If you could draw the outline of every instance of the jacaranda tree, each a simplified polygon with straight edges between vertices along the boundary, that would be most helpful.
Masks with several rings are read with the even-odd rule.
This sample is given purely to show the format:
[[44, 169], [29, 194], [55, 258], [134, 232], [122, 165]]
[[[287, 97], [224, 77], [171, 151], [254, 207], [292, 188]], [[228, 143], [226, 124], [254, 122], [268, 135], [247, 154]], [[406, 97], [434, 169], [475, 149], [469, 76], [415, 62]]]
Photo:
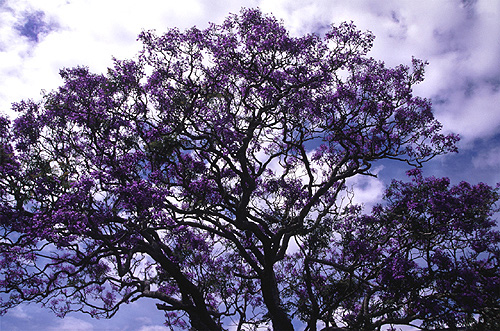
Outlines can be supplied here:
[[435, 156], [455, 150], [456, 136], [441, 134], [428, 100], [412, 95], [412, 86], [422, 81], [425, 63], [414, 58], [412, 65], [390, 68], [366, 55], [372, 45], [373, 35], [358, 31], [352, 23], [333, 26], [323, 37], [312, 35], [291, 38], [281, 22], [254, 9], [245, 9], [208, 29], [170, 30], [162, 35], [144, 31], [139, 38], [145, 47], [135, 60], [116, 61], [106, 74], [93, 74], [84, 66], [60, 71], [65, 84], [37, 101], [23, 101], [12, 106], [19, 114], [13, 122], [0, 118], [1, 295], [3, 312], [23, 302], [39, 302], [62, 316], [71, 311], [83, 311], [95, 316], [113, 316], [121, 305], [143, 298], [156, 298], [169, 326], [215, 331], [235, 326], [239, 331], [269, 324], [276, 330], [293, 330], [293, 320], [307, 324], [307, 330], [315, 330], [318, 322], [374, 331], [384, 325], [420, 323], [426, 326], [493, 325], [499, 306], [499, 236], [491, 219], [498, 196], [496, 190], [484, 184], [450, 186], [446, 179], [425, 179], [414, 169], [411, 183], [394, 182], [387, 192], [387, 204], [376, 207], [371, 215], [361, 215], [359, 207], [347, 203], [346, 180], [354, 176], [368, 176], [374, 161], [391, 159], [418, 166]]

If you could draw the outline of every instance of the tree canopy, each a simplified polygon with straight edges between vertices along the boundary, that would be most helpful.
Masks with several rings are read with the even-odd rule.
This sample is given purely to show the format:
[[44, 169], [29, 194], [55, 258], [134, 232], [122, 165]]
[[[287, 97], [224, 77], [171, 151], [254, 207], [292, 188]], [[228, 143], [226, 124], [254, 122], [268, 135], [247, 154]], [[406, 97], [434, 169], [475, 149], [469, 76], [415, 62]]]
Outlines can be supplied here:
[[370, 32], [359, 32], [351, 22], [331, 27], [325, 35], [290, 36], [282, 22], [255, 9], [243, 9], [219, 25], [213, 24], [206, 29], [170, 30], [160, 36], [147, 30], [138, 37], [145, 46], [135, 60], [116, 61], [106, 74], [96, 74], [83, 67], [60, 70], [64, 84], [38, 101], [23, 101], [12, 105], [19, 115], [13, 122], [0, 117], [0, 224], [1, 306], [3, 312], [23, 302], [39, 302], [62, 316], [71, 311], [81, 311], [96, 316], [112, 317], [121, 305], [143, 298], [154, 298], [165, 315], [167, 326], [200, 330], [250, 329], [269, 324], [276, 330], [294, 330], [294, 320], [307, 324], [307, 330], [316, 330], [318, 324], [368, 330], [399, 324], [428, 327], [497, 326], [500, 303], [499, 238], [493, 218], [498, 191], [485, 184], [451, 186], [448, 179], [424, 178], [419, 170], [411, 170], [409, 183], [395, 181], [386, 191], [386, 203], [376, 206], [370, 215], [362, 215], [361, 208], [348, 202], [347, 178], [370, 175], [373, 162], [390, 159], [418, 167], [437, 155], [456, 151], [457, 135], [440, 133], [442, 127], [433, 117], [430, 101], [413, 95], [412, 87], [423, 80], [425, 62], [413, 58], [411, 67], [403, 65], [391, 68], [367, 56], [374, 38]]

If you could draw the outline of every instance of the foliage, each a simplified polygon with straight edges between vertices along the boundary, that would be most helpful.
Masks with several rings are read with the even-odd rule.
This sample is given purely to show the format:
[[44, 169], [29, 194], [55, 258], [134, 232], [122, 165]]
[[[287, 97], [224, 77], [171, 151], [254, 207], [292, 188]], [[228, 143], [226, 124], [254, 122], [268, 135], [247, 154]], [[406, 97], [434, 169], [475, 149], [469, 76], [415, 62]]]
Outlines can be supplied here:
[[305, 316], [316, 314], [326, 320], [334, 320], [338, 309], [342, 308], [342, 321], [354, 329], [379, 329], [382, 325], [405, 324], [418, 320], [423, 321], [419, 326], [424, 328], [457, 327], [496, 329], [500, 308], [500, 276], [499, 269], [500, 247], [500, 234], [491, 218], [497, 210], [495, 204], [499, 198], [498, 191], [482, 183], [473, 186], [464, 182], [451, 187], [448, 178], [423, 178], [420, 169], [409, 171], [412, 182], [393, 181], [386, 193], [387, 204], [374, 207], [371, 215], [361, 215], [358, 208], [350, 207], [343, 218], [334, 224], [335, 237], [330, 236], [327, 245], [319, 249], [306, 249], [302, 255], [311, 271], [297, 283], [309, 284], [307, 290], [315, 295], [305, 297], [302, 303]]
[[384, 324], [408, 324], [420, 318], [430, 325], [465, 325], [478, 314], [481, 323], [490, 323], [498, 303], [498, 235], [490, 218], [498, 193], [486, 185], [471, 186], [464, 183], [450, 189], [445, 179], [424, 179], [416, 172], [412, 183], [394, 183], [387, 193], [388, 205], [377, 207], [371, 216], [361, 216], [356, 206], [341, 207], [346, 178], [371, 174], [369, 169], [376, 160], [393, 159], [417, 166], [439, 154], [455, 151], [456, 136], [440, 134], [441, 126], [433, 117], [429, 101], [412, 95], [412, 86], [423, 80], [425, 62], [414, 59], [411, 68], [403, 65], [391, 69], [366, 55], [373, 43], [372, 34], [359, 32], [352, 23], [333, 27], [322, 37], [312, 35], [291, 38], [281, 22], [254, 9], [243, 9], [239, 15], [230, 15], [223, 24], [181, 32], [173, 28], [159, 37], [148, 30], [139, 36], [145, 47], [136, 60], [117, 61], [107, 74], [93, 74], [84, 66], [60, 71], [65, 84], [38, 102], [24, 101], [13, 105], [19, 115], [12, 124], [3, 117], [0, 124], [1, 291], [3, 311], [24, 302], [40, 302], [62, 316], [71, 311], [83, 311], [95, 316], [112, 316], [121, 305], [146, 297], [157, 299], [170, 327], [218, 330], [234, 325], [240, 330], [270, 324], [277, 330], [292, 330], [295, 317], [305, 322], [312, 331], [320, 320], [330, 326], [339, 321], [353, 328], [377, 329]]

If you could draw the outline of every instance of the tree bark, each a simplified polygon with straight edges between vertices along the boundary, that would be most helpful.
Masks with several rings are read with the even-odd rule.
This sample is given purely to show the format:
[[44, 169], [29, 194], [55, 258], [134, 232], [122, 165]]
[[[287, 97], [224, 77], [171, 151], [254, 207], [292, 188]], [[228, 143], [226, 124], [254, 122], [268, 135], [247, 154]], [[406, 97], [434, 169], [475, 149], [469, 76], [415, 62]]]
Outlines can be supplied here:
[[293, 325], [289, 317], [281, 303], [281, 301], [277, 284], [275, 275], [274, 271], [271, 267], [265, 269], [264, 273], [264, 277], [261, 278], [261, 286], [263, 297], [264, 302], [268, 310], [269, 315], [270, 315], [273, 327], [273, 330], [283, 331], [287, 330], [294, 331]]

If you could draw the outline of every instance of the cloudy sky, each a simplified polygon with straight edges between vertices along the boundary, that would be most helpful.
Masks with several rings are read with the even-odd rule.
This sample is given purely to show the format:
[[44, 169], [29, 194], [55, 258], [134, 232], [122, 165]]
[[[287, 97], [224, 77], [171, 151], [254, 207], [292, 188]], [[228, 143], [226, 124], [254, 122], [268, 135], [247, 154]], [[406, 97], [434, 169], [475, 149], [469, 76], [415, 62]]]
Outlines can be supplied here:
[[[417, 94], [432, 99], [436, 116], [444, 125], [444, 130], [461, 134], [460, 153], [436, 158], [424, 168], [424, 175], [449, 176], [454, 183], [463, 180], [474, 182], [483, 181], [493, 186], [500, 180], [500, 0], [218, 0], [0, 0], [0, 113], [16, 116], [10, 110], [10, 103], [28, 98], [39, 99], [42, 90], [52, 90], [61, 83], [58, 74], [60, 68], [85, 64], [96, 72], [103, 72], [110, 65], [113, 56], [121, 59], [134, 57], [141, 46], [136, 40], [138, 34], [144, 29], [155, 29], [160, 32], [172, 27], [183, 29], [195, 25], [203, 29], [209, 22], [220, 23], [228, 13], [237, 13], [241, 7], [257, 7], [280, 18], [294, 35], [323, 31], [329, 24], [352, 20], [361, 30], [371, 30], [376, 36], [375, 45], [370, 55], [392, 66], [402, 63], [409, 64], [412, 56], [429, 61], [425, 82], [416, 87]], [[0, 319], [0, 330], [162, 330], [162, 317], [152, 302], [144, 301], [125, 307], [111, 320], [92, 320], [85, 316], [75, 314], [61, 320], [34, 305], [19, 307]], [[401, 177], [407, 167], [381, 164], [377, 166], [378, 179], [352, 181], [362, 200], [369, 204], [380, 198], [385, 184], [394, 176]]]

